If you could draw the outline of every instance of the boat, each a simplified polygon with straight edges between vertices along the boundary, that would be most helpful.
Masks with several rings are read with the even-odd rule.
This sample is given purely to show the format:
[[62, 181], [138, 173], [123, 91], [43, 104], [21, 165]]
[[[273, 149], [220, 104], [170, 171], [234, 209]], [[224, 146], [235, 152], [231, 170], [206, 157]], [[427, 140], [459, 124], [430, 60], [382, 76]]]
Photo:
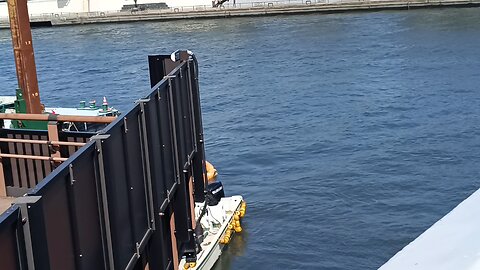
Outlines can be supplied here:
[[[131, 109], [121, 113], [109, 107], [105, 98], [100, 109], [93, 103], [81, 102], [78, 108], [44, 108], [40, 102], [38, 88], [32, 80], [36, 80], [35, 67], [31, 65], [26, 66], [18, 63], [34, 63], [26, 0], [23, 5], [16, 6], [13, 11], [12, 34], [16, 50], [17, 72], [20, 90], [15, 97], [0, 97], [0, 118], [3, 122], [0, 131], [0, 206], [13, 199], [13, 204], [0, 215], [0, 269], [148, 269], [152, 270], [177, 269], [211, 269], [234, 236], [243, 230], [241, 222], [246, 213], [246, 204], [242, 196], [226, 196], [221, 182], [209, 176], [205, 154], [198, 79], [198, 61], [191, 51], [177, 51], [171, 54], [149, 56], [151, 91], [146, 95], [139, 98]], [[72, 128], [72, 123], [97, 124], [104, 126], [99, 130]]]
[[[230, 242], [234, 234], [242, 231], [240, 221], [245, 214], [246, 204], [241, 196], [233, 196], [231, 197], [223, 198], [218, 205], [207, 208], [209, 215], [202, 219], [201, 225], [203, 229], [202, 240], [200, 244], [201, 248], [197, 255], [197, 260], [193, 263], [189, 263], [187, 259], [183, 257], [178, 267], [181, 269], [203, 270], [212, 269], [215, 264], [224, 250]], [[196, 202], [195, 207], [196, 219], [200, 216], [203, 206], [203, 205]]]
[[[57, 107], [45, 107], [43, 112], [47, 114], [57, 115], [80, 116], [102, 116], [115, 117], [120, 115], [119, 111], [113, 107], [110, 107], [105, 96], [101, 106], [97, 106], [95, 100], [91, 100], [87, 106], [86, 101], [80, 101], [79, 106], [75, 108]], [[17, 91], [17, 96], [0, 96], [0, 113], [8, 113], [12, 114], [19, 113], [23, 114], [27, 111], [21, 108], [26, 108], [25, 101], [21, 98], [22, 94], [18, 88]], [[62, 130], [76, 131], [95, 132], [107, 127], [105, 123], [95, 124], [96, 123], [78, 122], [62, 122]], [[45, 129], [45, 126], [28, 126], [31, 122], [5, 119], [2, 126], [5, 128], [19, 128], [32, 129], [41, 128]]]

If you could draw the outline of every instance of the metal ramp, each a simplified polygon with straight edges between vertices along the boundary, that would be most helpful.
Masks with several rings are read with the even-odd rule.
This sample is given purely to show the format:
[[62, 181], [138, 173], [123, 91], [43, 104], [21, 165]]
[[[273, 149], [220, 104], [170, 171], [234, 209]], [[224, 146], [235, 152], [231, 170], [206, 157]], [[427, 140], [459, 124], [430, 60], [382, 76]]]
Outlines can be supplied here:
[[480, 209], [478, 206], [480, 203], [480, 189], [461, 203], [449, 213], [417, 238], [401, 250], [386, 263], [378, 269], [383, 270], [407, 270], [411, 269], [420, 270], [469, 270], [480, 269], [480, 233]]

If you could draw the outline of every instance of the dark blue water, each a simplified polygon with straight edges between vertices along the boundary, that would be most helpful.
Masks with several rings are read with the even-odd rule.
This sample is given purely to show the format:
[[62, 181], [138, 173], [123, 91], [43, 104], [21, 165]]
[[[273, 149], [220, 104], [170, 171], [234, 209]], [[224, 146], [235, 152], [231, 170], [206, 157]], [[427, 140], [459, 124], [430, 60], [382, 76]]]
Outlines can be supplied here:
[[[215, 269], [375, 269], [480, 186], [480, 9], [447, 9], [437, 10], [320, 15], [83, 26], [33, 30], [42, 100], [45, 104], [75, 106], [81, 100], [107, 96], [112, 104], [125, 111], [138, 98], [148, 92], [147, 54], [168, 53], [179, 48], [189, 48], [197, 54], [201, 67], [201, 86], [208, 159], [216, 166], [229, 194], [244, 194], [249, 204], [244, 235], [235, 239]], [[12, 95], [16, 85], [13, 57], [9, 32], [0, 30], [0, 95]]]

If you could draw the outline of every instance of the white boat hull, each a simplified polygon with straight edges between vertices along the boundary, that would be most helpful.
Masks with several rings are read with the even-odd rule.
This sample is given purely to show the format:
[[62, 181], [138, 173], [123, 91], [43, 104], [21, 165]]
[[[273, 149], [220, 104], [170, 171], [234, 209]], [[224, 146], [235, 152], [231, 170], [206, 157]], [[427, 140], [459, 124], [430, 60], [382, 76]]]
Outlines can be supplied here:
[[[213, 216], [218, 219], [218, 216], [223, 215], [224, 219], [220, 222], [220, 226], [214, 230], [209, 230], [208, 226], [212, 225], [207, 222], [202, 222], [202, 226], [208, 231], [207, 235], [201, 244], [202, 250], [197, 256], [197, 262], [191, 266], [185, 266], [186, 262], [183, 257], [179, 265], [179, 269], [204, 270], [208, 270], [213, 267], [221, 255], [223, 250], [228, 243], [224, 243], [221, 239], [225, 239], [226, 233], [230, 230], [229, 225], [235, 222], [235, 215], [238, 214], [242, 207], [243, 200], [242, 196], [233, 196], [231, 197], [222, 198], [218, 206], [215, 206], [213, 211], [207, 213], [207, 215]], [[196, 216], [201, 208], [204, 204], [196, 204]]]

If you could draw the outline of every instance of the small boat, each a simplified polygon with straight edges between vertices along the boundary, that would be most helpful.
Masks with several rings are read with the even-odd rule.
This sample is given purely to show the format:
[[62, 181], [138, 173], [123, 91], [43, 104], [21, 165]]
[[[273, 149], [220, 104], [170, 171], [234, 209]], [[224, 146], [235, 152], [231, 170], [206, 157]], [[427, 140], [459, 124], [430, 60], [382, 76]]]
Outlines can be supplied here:
[[[200, 242], [201, 250], [197, 255], [197, 261], [194, 263], [190, 263], [183, 257], [179, 265], [180, 269], [207, 270], [212, 268], [222, 253], [223, 249], [229, 244], [235, 233], [240, 233], [242, 230], [240, 220], [244, 217], [246, 209], [246, 204], [241, 196], [223, 197], [216, 206], [206, 206], [208, 214], [202, 218], [200, 223], [203, 229], [202, 241]], [[195, 208], [196, 218], [199, 218], [205, 205], [203, 204], [196, 203]]]

